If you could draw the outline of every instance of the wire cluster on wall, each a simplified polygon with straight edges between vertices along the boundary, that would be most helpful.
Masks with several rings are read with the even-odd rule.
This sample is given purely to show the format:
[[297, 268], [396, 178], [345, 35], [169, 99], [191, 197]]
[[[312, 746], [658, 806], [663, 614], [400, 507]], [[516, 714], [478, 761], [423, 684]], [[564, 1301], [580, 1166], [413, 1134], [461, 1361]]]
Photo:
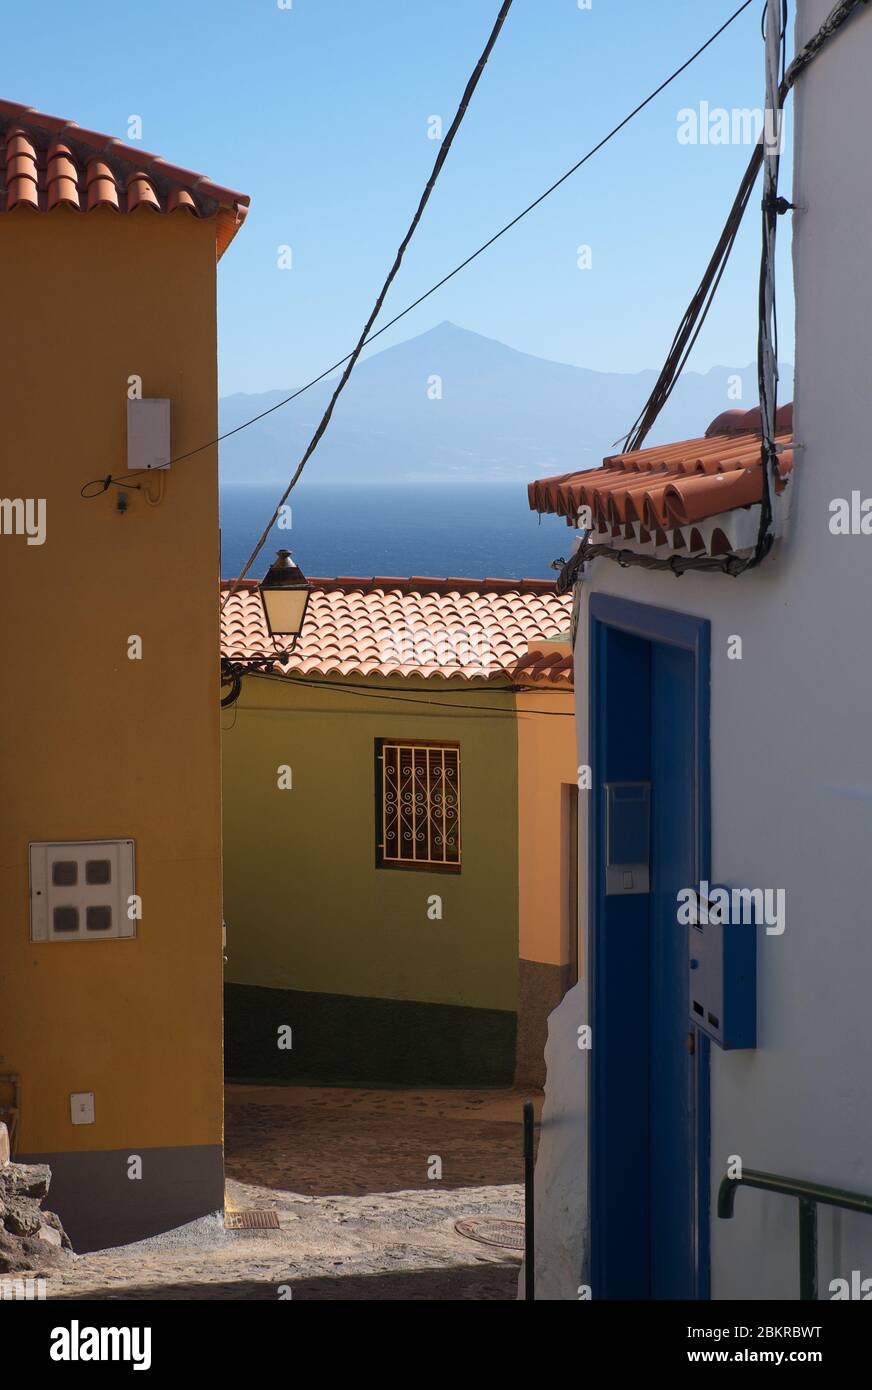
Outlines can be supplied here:
[[227, 695], [221, 698], [221, 707], [229, 707], [235, 704], [241, 694], [243, 677], [248, 674], [269, 674], [274, 671], [278, 663], [287, 658], [290, 653], [286, 651], [277, 651], [270, 655], [258, 655], [242, 660], [233, 660], [225, 656], [221, 656], [221, 688], [229, 687]]
[[[777, 219], [794, 206], [778, 195], [781, 122], [784, 103], [796, 80], [856, 10], [871, 0], [838, 0], [818, 30], [786, 68], [787, 0], [767, 0], [769, 14], [780, 11], [772, 31], [767, 31], [767, 107], [774, 129], [765, 125], [742, 180], [723, 231], [698, 288], [678, 328], [664, 366], [641, 413], [623, 441], [626, 453], [639, 449], [670, 396], [700, 332], [725, 269], [752, 190], [765, 158], [766, 174], [762, 204], [763, 231], [758, 294], [758, 342], [757, 363], [761, 421], [761, 459], [763, 487], [759, 528], [754, 551], [750, 556], [655, 556], [592, 541], [586, 532], [573, 557], [560, 569], [558, 593], [567, 593], [575, 587], [586, 561], [605, 557], [623, 566], [673, 572], [677, 577], [689, 571], [720, 572], [735, 577], [759, 565], [771, 549], [774, 539], [774, 501], [779, 455], [774, 437], [777, 402], [777, 322], [774, 263]], [[767, 138], [773, 141], [773, 149], [767, 150]]]

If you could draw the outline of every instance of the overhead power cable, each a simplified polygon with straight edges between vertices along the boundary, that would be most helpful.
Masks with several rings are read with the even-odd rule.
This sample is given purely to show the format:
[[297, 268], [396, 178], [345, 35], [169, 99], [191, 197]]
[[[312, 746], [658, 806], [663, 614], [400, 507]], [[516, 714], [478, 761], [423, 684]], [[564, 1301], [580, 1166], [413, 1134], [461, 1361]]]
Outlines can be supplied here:
[[766, 108], [772, 127], [768, 132], [764, 131], [765, 153], [762, 210], [762, 245], [759, 277], [757, 367], [761, 433], [761, 466], [763, 477], [760, 517], [753, 561], [758, 564], [771, 549], [777, 530], [775, 516], [779, 460], [776, 442], [778, 363], [778, 337], [775, 258], [778, 215], [778, 187], [784, 102], [788, 91], [786, 84], [786, 33], [788, 21], [788, 0], [767, 0], [766, 23], [764, 33], [766, 49]]
[[[777, 325], [774, 282], [774, 251], [776, 218], [794, 207], [777, 193], [781, 116], [785, 102], [798, 77], [861, 6], [869, 7], [872, 0], [837, 0], [828, 16], [784, 71], [788, 7], [782, 4], [777, 44], [781, 53], [782, 73], [768, 118], [776, 128], [761, 132], [719, 242], [677, 331], [665, 363], [645, 407], [623, 440], [625, 452], [638, 450], [668, 400], [701, 329], [726, 266], [744, 212], [765, 155], [769, 158], [767, 186], [763, 202], [763, 239], [758, 296], [758, 379], [761, 409], [761, 463], [764, 477], [759, 530], [753, 554], [746, 558], [733, 555], [713, 556], [683, 556], [677, 554], [663, 558], [592, 541], [588, 532], [573, 556], [562, 569], [558, 581], [559, 594], [572, 590], [586, 561], [605, 557], [625, 567], [632, 566], [681, 574], [691, 571], [723, 572], [735, 577], [759, 565], [771, 548], [774, 539], [773, 496], [778, 471], [778, 453], [774, 438], [777, 370]], [[778, 7], [766, 5], [770, 13]]]
[[484, 49], [469, 79], [452, 122], [439, 148], [433, 168], [412, 219], [355, 347], [348, 360], [319, 423], [271, 517], [239, 575], [224, 598], [224, 607], [238, 584], [246, 575], [266, 542], [283, 506], [330, 423], [336, 404], [347, 383], [401, 265], [407, 248], [419, 224], [439, 176], [512, 4], [514, 0], [504, 0]]
[[628, 453], [641, 449], [647, 436], [671, 395], [684, 369], [705, 322], [731, 254], [748, 203], [763, 162], [763, 145], [759, 142], [755, 147], [733, 203], [723, 230], [698, 287], [677, 329], [664, 364], [645, 406], [627, 434], [615, 443]]
[[[742, 218], [763, 162], [767, 132], [765, 127], [754, 149], [723, 231], [692, 300], [680, 323], [663, 367], [642, 412], [622, 440], [617, 441], [627, 453], [640, 449], [675, 386], [704, 323], [733, 247]], [[797, 77], [860, 4], [868, 4], [870, 0], [839, 0], [820, 28], [793, 60], [781, 79], [777, 94], [777, 108], [779, 113]], [[787, 211], [790, 206], [786, 201], [771, 208], [771, 215]], [[786, 16], [782, 22], [782, 35], [786, 29]]]
[[[411, 704], [419, 704], [476, 713], [497, 713], [513, 718], [526, 715], [537, 715], [552, 717], [575, 718], [574, 710], [561, 711], [557, 710], [517, 708], [488, 705], [471, 705], [464, 702], [469, 695], [478, 693], [492, 695], [542, 694], [547, 698], [551, 690], [529, 684], [515, 684], [496, 688], [484, 687], [472, 687], [467, 691], [455, 691], [464, 698], [460, 703], [435, 699], [422, 693], [418, 696], [378, 691], [369, 686], [325, 678], [316, 680], [290, 674], [259, 671], [254, 673], [260, 678], [282, 682], [285, 686], [298, 685], [319, 690], [329, 688], [362, 698]], [[555, 687], [553, 694], [567, 694], [570, 690]], [[232, 677], [228, 674], [224, 683], [232, 684]], [[234, 701], [238, 696], [240, 686], [235, 692]]]
[[[368, 346], [394, 326], [465, 269], [545, 201], [620, 133], [623, 129], [696, 61], [752, 4], [754, 0], [746, 0], [694, 52], [599, 141], [537, 197], [468, 256], [382, 326], [367, 336], [364, 346]], [[184, 461], [225, 441], [288, 405], [350, 361], [354, 352], [350, 352], [280, 401], [203, 444], [171, 458], [165, 467]], [[81, 490], [82, 497], [96, 497], [112, 486], [136, 489], [141, 485], [128, 483], [133, 472], [91, 480]]]

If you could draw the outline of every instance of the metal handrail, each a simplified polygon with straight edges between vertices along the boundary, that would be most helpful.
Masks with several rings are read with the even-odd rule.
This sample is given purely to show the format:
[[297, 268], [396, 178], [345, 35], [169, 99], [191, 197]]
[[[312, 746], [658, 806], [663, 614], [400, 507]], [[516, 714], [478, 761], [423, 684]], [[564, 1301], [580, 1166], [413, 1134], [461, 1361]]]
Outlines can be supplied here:
[[872, 1216], [872, 1197], [862, 1194], [751, 1169], [745, 1169], [740, 1177], [725, 1176], [720, 1183], [717, 1204], [718, 1216], [723, 1219], [732, 1219], [736, 1192], [741, 1185], [796, 1198], [799, 1205], [800, 1282], [800, 1301], [818, 1301], [817, 1274], [817, 1205], [823, 1204]]

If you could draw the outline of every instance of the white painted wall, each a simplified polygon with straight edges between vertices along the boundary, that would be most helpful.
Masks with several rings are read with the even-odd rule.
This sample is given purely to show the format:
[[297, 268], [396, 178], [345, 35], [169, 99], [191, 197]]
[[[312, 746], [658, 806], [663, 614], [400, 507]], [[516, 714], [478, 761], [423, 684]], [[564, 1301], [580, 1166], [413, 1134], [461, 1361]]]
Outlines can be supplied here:
[[[586, 1213], [587, 1174], [585, 1092], [588, 1052], [578, 1048], [578, 1027], [585, 1022], [587, 1002], [583, 983], [573, 987], [549, 1017], [545, 1055], [547, 1074], [535, 1173], [534, 1196], [535, 1207], [536, 1301], [580, 1298], [581, 1267], [586, 1264], [588, 1237]], [[519, 1275], [519, 1299], [524, 1297], [524, 1261]]]
[[[758, 1048], [749, 1054], [712, 1051], [712, 1297], [795, 1298], [798, 1293], [797, 1209], [792, 1200], [741, 1190], [732, 1222], [718, 1221], [713, 1203], [728, 1155], [739, 1154], [747, 1165], [872, 1194], [872, 536], [832, 537], [827, 526], [833, 497], [872, 496], [872, 168], [869, 127], [869, 73], [872, 69], [872, 10], [863, 9], [801, 78], [793, 95], [796, 145], [794, 247], [797, 311], [795, 426], [799, 448], [788, 534], [761, 568], [735, 580], [717, 575], [667, 576], [595, 561], [587, 591], [603, 591], [712, 619], [712, 878], [723, 882], [787, 890], [786, 934], [761, 938], [758, 968]], [[819, 1210], [821, 1297], [833, 1277], [872, 1276], [872, 1219]], [[574, 1298], [586, 1275], [585, 1211], [573, 1225], [574, 1250], [539, 1248], [539, 1280], [548, 1297]], [[579, 762], [587, 762], [587, 603], [584, 599], [577, 648]], [[831, 8], [831, 0], [798, 0], [797, 45], [814, 31]], [[583, 1165], [586, 1094], [582, 1084], [572, 1105], [579, 1147], [564, 1149], [561, 1164]], [[577, 1067], [568, 1049], [551, 1047], [548, 1093], [565, 1098], [573, 1088], [551, 1071]], [[582, 804], [579, 882], [586, 883], [587, 826]], [[556, 1159], [545, 1130], [538, 1165], [550, 1174]], [[743, 660], [727, 660], [728, 637], [742, 636]], [[559, 1205], [570, 1183], [549, 1177], [548, 1186]], [[560, 1219], [557, 1207], [539, 1216], [542, 1231]], [[588, 1008], [582, 983], [576, 1012], [581, 1022]]]

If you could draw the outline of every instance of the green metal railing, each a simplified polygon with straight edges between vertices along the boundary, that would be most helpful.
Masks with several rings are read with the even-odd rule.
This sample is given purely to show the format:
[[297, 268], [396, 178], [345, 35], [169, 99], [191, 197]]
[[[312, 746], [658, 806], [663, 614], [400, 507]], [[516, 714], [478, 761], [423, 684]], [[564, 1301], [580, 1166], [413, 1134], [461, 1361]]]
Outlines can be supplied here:
[[818, 1301], [817, 1261], [817, 1206], [823, 1204], [872, 1216], [872, 1197], [841, 1189], [829, 1187], [746, 1168], [741, 1177], [723, 1177], [719, 1188], [717, 1208], [719, 1218], [730, 1219], [733, 1215], [736, 1192], [741, 1185], [796, 1198], [799, 1207], [800, 1300], [805, 1301]]

